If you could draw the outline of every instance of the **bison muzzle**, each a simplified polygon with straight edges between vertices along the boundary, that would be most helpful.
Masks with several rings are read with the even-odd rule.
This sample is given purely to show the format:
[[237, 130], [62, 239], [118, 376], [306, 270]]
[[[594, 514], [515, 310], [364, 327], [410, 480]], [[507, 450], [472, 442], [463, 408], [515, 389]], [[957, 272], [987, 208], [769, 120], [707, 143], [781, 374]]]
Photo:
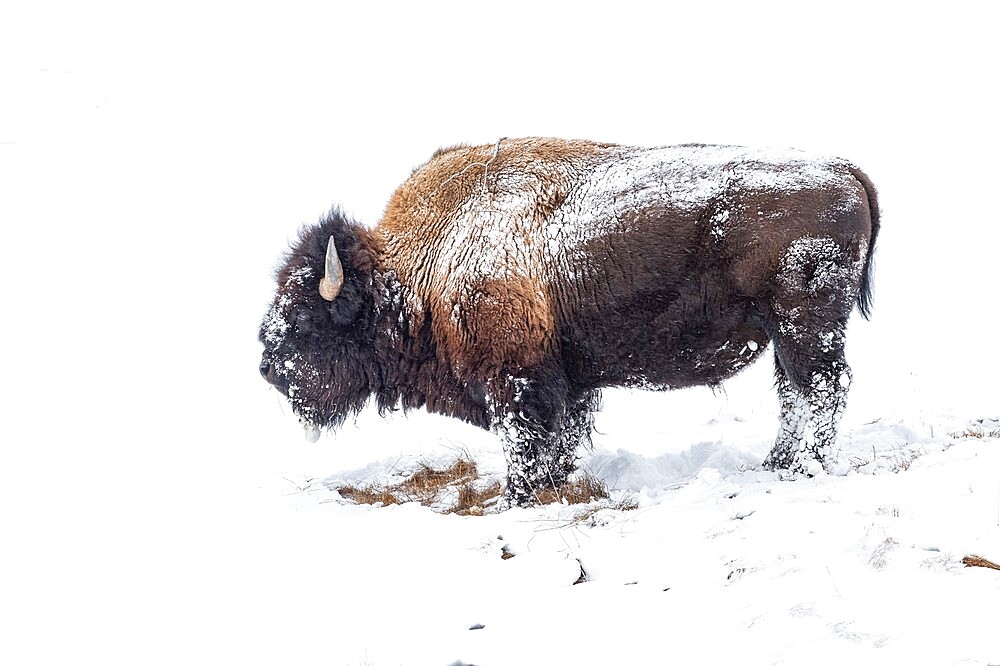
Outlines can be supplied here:
[[781, 425], [764, 467], [814, 475], [830, 460], [851, 377], [844, 355], [845, 329], [854, 305], [868, 317], [872, 254], [879, 225], [876, 193], [868, 177], [847, 161], [795, 152], [703, 145], [646, 148], [553, 139], [504, 139], [494, 145], [439, 150], [395, 191], [378, 226], [363, 227], [336, 210], [302, 232], [277, 273], [277, 294], [261, 325], [262, 375], [286, 396], [312, 439], [358, 412], [373, 398], [380, 410], [423, 408], [493, 430], [501, 439], [508, 464], [506, 498], [513, 504], [528, 503], [538, 489], [562, 485], [573, 470], [579, 444], [588, 444], [600, 389], [613, 386], [667, 389], [718, 384], [745, 368], [773, 342]]

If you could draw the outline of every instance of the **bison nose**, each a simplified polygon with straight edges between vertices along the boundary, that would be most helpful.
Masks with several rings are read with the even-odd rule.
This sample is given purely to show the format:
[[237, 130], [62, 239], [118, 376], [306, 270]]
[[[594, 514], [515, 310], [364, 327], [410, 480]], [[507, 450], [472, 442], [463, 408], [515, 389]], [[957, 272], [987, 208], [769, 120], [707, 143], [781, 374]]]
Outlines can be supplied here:
[[270, 365], [267, 360], [262, 360], [259, 367], [260, 373], [263, 378], [267, 381], [270, 371]]

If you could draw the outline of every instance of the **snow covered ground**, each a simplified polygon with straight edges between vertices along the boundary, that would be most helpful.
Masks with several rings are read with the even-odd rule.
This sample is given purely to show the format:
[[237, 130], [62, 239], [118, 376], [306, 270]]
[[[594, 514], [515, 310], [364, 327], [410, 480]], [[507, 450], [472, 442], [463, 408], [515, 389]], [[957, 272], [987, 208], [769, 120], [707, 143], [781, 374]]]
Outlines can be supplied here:
[[[994, 204], [1000, 138], [994, 118], [997, 8], [971, 2], [917, 3], [901, 7], [845, 2], [827, 11], [800, 3], [687, 3], [650, 10], [627, 1], [597, 10], [515, 2], [480, 11], [458, 3], [344, 10], [292, 2], [271, 7], [179, 1], [158, 8], [131, 3], [20, 3], [0, 18], [0, 273], [4, 303], [5, 395], [0, 442], [0, 664], [329, 664], [339, 666], [662, 663], [821, 664], [829, 663], [1000, 664], [1000, 572], [961, 564], [973, 553], [1000, 563], [1000, 437], [1000, 356], [996, 353], [999, 219]], [[847, 336], [854, 380], [838, 453], [843, 474], [786, 483], [756, 469], [777, 427], [769, 358], [714, 393], [704, 388], [668, 394], [607, 392], [594, 449], [581, 461], [636, 510], [554, 505], [475, 517], [445, 516], [415, 504], [378, 508], [345, 504], [328, 484], [385, 480], [425, 462], [444, 463], [466, 450], [488, 475], [503, 471], [499, 448], [488, 433], [422, 412], [384, 420], [368, 412], [339, 434], [308, 445], [287, 406], [258, 378], [256, 328], [273, 291], [270, 272], [294, 231], [336, 202], [374, 223], [392, 189], [439, 145], [526, 135], [556, 135], [652, 145], [699, 141], [795, 147], [849, 157], [878, 184], [884, 211], [875, 279], [873, 320], [854, 320]]]

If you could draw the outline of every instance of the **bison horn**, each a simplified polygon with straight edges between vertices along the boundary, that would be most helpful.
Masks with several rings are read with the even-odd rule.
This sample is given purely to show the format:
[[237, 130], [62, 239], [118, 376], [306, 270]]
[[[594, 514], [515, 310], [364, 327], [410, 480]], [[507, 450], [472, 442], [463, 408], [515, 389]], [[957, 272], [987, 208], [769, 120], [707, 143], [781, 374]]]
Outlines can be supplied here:
[[344, 274], [342, 265], [338, 254], [333, 236], [331, 236], [328, 243], [325, 261], [325, 276], [321, 279], [319, 289], [321, 296], [326, 300], [331, 301], [335, 300], [342, 288], [344, 281]]

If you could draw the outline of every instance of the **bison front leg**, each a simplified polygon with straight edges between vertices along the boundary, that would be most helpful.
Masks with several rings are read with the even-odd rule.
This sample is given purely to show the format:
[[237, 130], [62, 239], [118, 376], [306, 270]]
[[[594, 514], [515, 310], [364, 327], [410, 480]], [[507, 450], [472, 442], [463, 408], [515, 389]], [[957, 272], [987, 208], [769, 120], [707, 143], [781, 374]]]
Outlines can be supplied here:
[[575, 471], [580, 445], [590, 447], [593, 428], [593, 413], [596, 401], [596, 396], [587, 395], [578, 399], [568, 401], [562, 420], [547, 436], [540, 449], [538, 459], [544, 472], [541, 486], [535, 486], [535, 490], [546, 489], [558, 490], [567, 483], [570, 475]]
[[500, 383], [497, 398], [491, 401], [493, 428], [502, 442], [507, 465], [507, 482], [505, 498], [510, 505], [525, 505], [536, 499], [538, 491], [557, 488], [565, 484], [569, 476], [575, 469], [577, 447], [583, 441], [588, 441], [592, 427], [591, 400], [568, 400], [567, 382], [561, 371], [545, 370], [513, 374]]

